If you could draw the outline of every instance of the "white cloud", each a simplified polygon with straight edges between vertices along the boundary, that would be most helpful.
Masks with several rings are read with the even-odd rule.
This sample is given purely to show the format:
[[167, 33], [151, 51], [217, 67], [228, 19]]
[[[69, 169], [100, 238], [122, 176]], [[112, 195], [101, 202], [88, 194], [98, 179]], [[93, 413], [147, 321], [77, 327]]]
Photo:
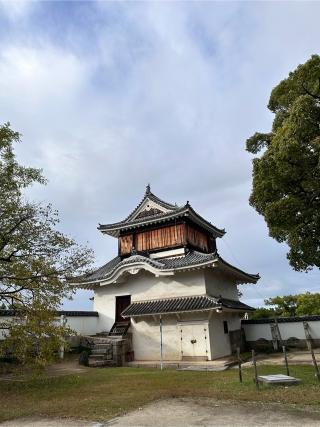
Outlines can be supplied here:
[[316, 289], [320, 276], [298, 274], [289, 269], [285, 256], [285, 248], [269, 238], [264, 221], [248, 205], [251, 182], [251, 157], [244, 150], [245, 139], [257, 130], [269, 130], [272, 118], [266, 107], [268, 97], [273, 86], [300, 62], [306, 60], [317, 48], [320, 32], [317, 20], [320, 4], [264, 3], [237, 4], [203, 3], [118, 3], [102, 2], [92, 6], [92, 14], [96, 14], [96, 22], [85, 49], [81, 49], [81, 36], [86, 20], [69, 28], [67, 14], [64, 23], [66, 36], [62, 43], [50, 36], [50, 27], [43, 38], [31, 24], [26, 43], [22, 45], [19, 29], [2, 51], [0, 57], [0, 116], [3, 121], [10, 120], [15, 128], [24, 134], [23, 142], [17, 151], [25, 163], [42, 167], [50, 182], [46, 189], [35, 188], [31, 196], [51, 201], [60, 209], [63, 228], [82, 241], [88, 240], [96, 250], [98, 264], [107, 261], [116, 252], [116, 242], [99, 235], [95, 228], [97, 223], [122, 219], [138, 203], [147, 182], [151, 182], [154, 191], [164, 198], [183, 204], [188, 198], [200, 213], [227, 230], [226, 243], [218, 242], [222, 254], [230, 261], [252, 272], [260, 271], [262, 278], [260, 287], [244, 287], [244, 294], [248, 301], [261, 301], [265, 297], [307, 288]]
[[35, 1], [27, 0], [0, 0], [0, 11], [1, 11], [12, 21], [16, 21], [26, 17], [32, 10], [35, 5]]

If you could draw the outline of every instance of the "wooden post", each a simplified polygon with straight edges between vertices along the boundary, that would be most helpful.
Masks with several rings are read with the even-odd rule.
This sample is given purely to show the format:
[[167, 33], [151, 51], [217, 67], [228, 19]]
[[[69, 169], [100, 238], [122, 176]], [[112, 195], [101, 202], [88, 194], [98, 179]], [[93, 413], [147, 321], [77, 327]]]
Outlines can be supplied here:
[[278, 321], [276, 317], [275, 317], [274, 321], [275, 320], [276, 331], [278, 336], [278, 339], [281, 346], [282, 344], [282, 339], [279, 327]]
[[256, 387], [259, 391], [259, 385], [258, 380], [257, 369], [255, 355], [255, 350], [252, 350], [252, 361], [254, 369], [254, 381], [256, 385]]
[[239, 380], [241, 384], [242, 382], [242, 377], [241, 362], [240, 353], [240, 349], [241, 348], [237, 347], [237, 354], [238, 362], [239, 376]]
[[163, 370], [163, 341], [162, 324], [162, 319], [161, 314], [159, 319], [160, 327], [160, 369]]
[[287, 377], [288, 376], [290, 376], [289, 372], [289, 368], [288, 363], [286, 350], [285, 346], [282, 346], [282, 350], [283, 350], [284, 357], [286, 368]]
[[305, 321], [304, 320], [303, 325], [304, 329], [306, 338], [307, 346], [311, 354], [313, 363], [318, 381], [320, 381], [320, 374], [316, 359], [314, 353], [312, 345], [312, 340], [311, 335], [309, 330], [309, 326], [307, 322]]
[[[59, 352], [59, 357], [61, 360], [64, 359], [64, 353], [65, 349], [63, 343], [60, 347]], [[66, 323], [67, 320], [65, 315], [61, 315], [60, 318], [60, 326], [65, 327]]]
[[273, 346], [273, 348], [276, 352], [278, 349], [278, 341], [277, 336], [276, 325], [271, 323], [270, 322], [270, 327], [272, 338]]

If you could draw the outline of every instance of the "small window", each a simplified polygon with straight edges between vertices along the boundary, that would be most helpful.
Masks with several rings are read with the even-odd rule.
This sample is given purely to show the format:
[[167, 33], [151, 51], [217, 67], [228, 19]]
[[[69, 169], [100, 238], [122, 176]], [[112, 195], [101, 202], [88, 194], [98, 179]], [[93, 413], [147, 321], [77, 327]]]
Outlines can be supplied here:
[[223, 326], [225, 335], [226, 334], [228, 334], [228, 322], [227, 321], [223, 321]]

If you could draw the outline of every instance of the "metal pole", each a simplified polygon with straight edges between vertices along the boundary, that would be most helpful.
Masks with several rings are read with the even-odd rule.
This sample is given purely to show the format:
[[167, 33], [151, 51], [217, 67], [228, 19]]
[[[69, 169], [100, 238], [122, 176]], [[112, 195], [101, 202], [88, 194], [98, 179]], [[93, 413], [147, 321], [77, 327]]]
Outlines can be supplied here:
[[257, 369], [255, 356], [255, 352], [256, 351], [252, 350], [252, 359], [254, 370], [254, 381], [256, 385], [256, 388], [259, 389], [258, 377], [257, 373]]
[[286, 347], [284, 346], [282, 346], [282, 348], [284, 356], [285, 363], [286, 367], [286, 372], [288, 377], [290, 375], [289, 370], [288, 362], [287, 358]]
[[241, 384], [242, 382], [242, 377], [241, 362], [240, 353], [240, 349], [241, 348], [237, 347], [237, 354], [238, 362], [239, 376], [239, 380]]
[[160, 329], [160, 369], [163, 370], [163, 341], [162, 324], [162, 319], [161, 314], [159, 319]]

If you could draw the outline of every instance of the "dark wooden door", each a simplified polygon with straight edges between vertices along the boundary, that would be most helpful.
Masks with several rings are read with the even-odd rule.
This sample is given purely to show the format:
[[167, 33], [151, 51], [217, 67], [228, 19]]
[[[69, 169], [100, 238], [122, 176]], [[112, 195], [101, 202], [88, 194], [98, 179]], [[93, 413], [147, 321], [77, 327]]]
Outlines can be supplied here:
[[117, 296], [116, 299], [116, 312], [115, 321], [118, 322], [124, 321], [128, 321], [128, 319], [123, 318], [121, 315], [122, 312], [130, 305], [131, 301], [131, 297], [130, 295], [127, 295], [123, 296]]

